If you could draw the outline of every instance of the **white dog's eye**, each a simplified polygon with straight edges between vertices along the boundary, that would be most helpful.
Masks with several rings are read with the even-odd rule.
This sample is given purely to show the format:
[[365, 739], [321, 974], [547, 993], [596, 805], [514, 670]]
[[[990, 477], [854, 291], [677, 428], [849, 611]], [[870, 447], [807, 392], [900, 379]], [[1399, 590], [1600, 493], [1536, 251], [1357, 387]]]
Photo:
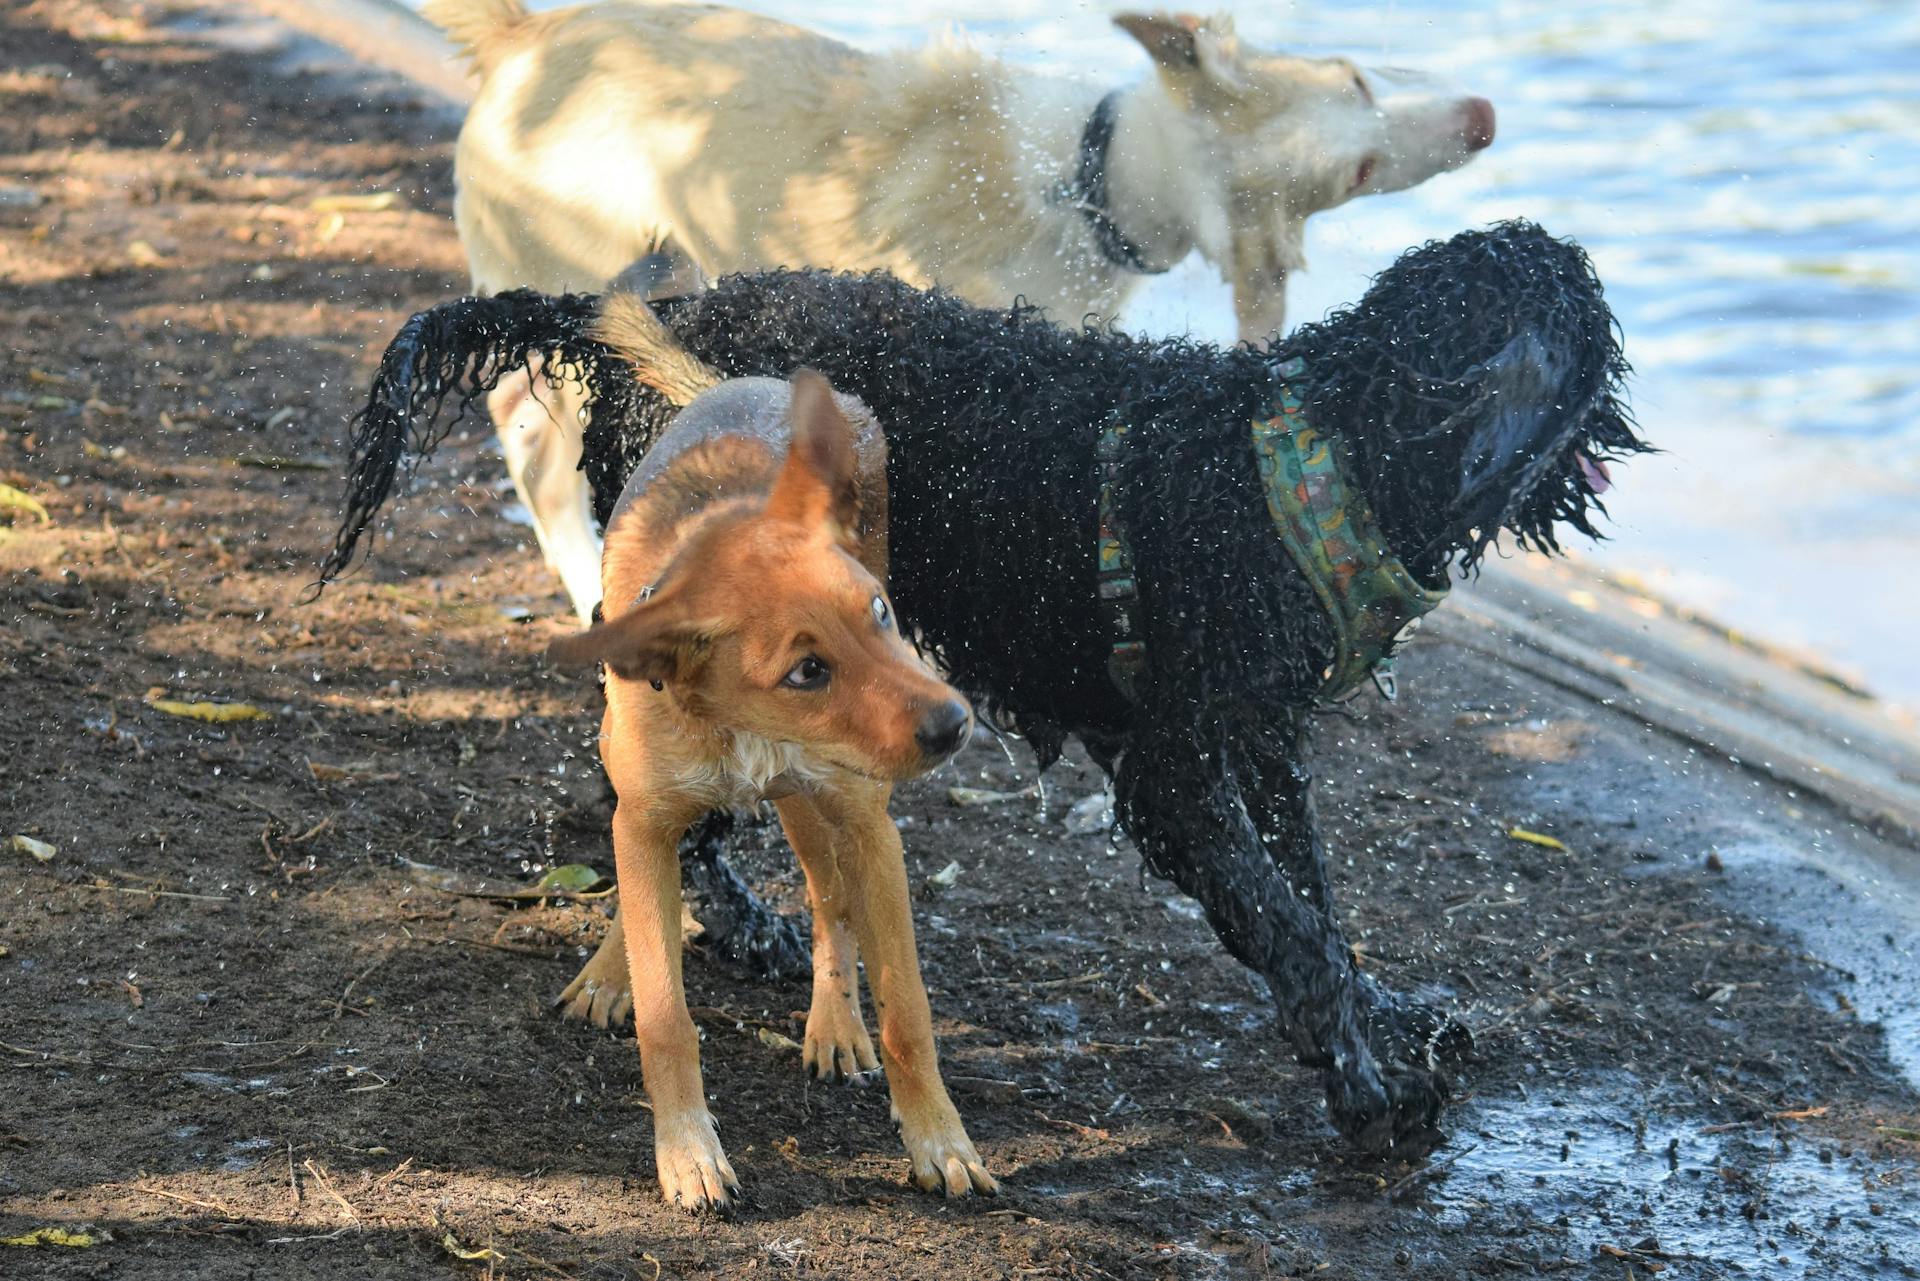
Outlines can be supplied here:
[[1369, 106], [1375, 105], [1375, 98], [1362, 75], [1356, 70], [1353, 80], [1354, 86], [1360, 95], [1363, 102]]
[[872, 599], [870, 607], [873, 618], [877, 625], [884, 628], [891, 626], [891, 614], [887, 603], [880, 595], [875, 595]]

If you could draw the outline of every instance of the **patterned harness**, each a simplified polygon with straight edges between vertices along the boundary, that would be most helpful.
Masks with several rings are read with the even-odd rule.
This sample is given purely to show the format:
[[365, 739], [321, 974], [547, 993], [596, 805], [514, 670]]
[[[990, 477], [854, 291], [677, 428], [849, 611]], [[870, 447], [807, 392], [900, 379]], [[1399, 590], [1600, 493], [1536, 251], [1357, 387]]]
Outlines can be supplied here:
[[[1415, 632], [1421, 618], [1441, 603], [1448, 591], [1426, 589], [1388, 548], [1364, 496], [1347, 485], [1341, 473], [1337, 442], [1312, 428], [1293, 384], [1304, 372], [1304, 362], [1296, 358], [1278, 366], [1272, 413], [1251, 423], [1251, 441], [1270, 517], [1284, 547], [1317, 596], [1335, 632], [1334, 655], [1316, 695], [1327, 703], [1348, 697], [1368, 675], [1389, 701], [1397, 695], [1392, 655]], [[1100, 473], [1097, 546], [1099, 598], [1113, 642], [1108, 669], [1116, 685], [1131, 700], [1146, 651], [1135, 614], [1138, 591], [1132, 559], [1117, 510], [1118, 464], [1129, 426], [1115, 420], [1104, 428], [1095, 453]]]

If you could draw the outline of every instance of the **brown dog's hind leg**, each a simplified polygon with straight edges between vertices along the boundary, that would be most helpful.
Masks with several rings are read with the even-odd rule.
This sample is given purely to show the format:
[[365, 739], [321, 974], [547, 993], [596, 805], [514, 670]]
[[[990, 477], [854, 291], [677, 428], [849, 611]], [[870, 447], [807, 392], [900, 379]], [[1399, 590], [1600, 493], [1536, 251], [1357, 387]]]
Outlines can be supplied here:
[[900, 836], [886, 810], [890, 787], [858, 780], [828, 792], [785, 798], [775, 802], [784, 826], [816, 894], [815, 915], [844, 915], [853, 926], [874, 998], [881, 1053], [893, 1107], [916, 1185], [927, 1191], [943, 1190], [949, 1197], [997, 1193], [998, 1187], [968, 1136], [940, 1078], [928, 1002], [918, 966]]
[[554, 1002], [565, 1018], [591, 1022], [602, 1029], [617, 1029], [625, 1024], [632, 1011], [632, 998], [621, 917], [617, 908], [612, 922], [598, 949]]

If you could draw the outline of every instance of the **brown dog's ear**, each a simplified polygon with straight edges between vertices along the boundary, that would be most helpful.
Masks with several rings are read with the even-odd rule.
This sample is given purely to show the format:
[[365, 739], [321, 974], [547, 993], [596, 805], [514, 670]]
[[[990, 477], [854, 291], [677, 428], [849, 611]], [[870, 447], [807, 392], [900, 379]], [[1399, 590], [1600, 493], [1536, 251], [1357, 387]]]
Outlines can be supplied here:
[[614, 675], [628, 680], [673, 681], [686, 675], [711, 643], [711, 632], [687, 620], [673, 601], [648, 602], [611, 621], [553, 642], [548, 649], [549, 660], [562, 667], [583, 667], [603, 662]]
[[829, 383], [815, 371], [803, 369], [793, 374], [790, 410], [792, 431], [786, 460], [767, 501], [766, 514], [772, 518], [812, 526], [831, 520], [843, 531], [852, 529], [857, 519], [858, 505], [853, 427], [837, 403]]
[[1114, 24], [1137, 41], [1145, 49], [1162, 73], [1174, 82], [1197, 77], [1231, 93], [1244, 87], [1245, 81], [1238, 43], [1230, 18], [1224, 16], [1206, 19], [1187, 13], [1176, 14], [1124, 12], [1113, 17]]

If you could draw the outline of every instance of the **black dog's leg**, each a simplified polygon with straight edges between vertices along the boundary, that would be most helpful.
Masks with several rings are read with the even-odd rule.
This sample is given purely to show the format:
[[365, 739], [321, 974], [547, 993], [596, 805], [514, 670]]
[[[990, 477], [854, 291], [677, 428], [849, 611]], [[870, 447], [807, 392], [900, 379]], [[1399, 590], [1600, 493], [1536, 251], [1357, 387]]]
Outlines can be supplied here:
[[699, 903], [697, 917], [706, 930], [700, 941], [703, 948], [716, 951], [747, 972], [767, 978], [800, 977], [810, 973], [811, 957], [801, 926], [769, 908], [727, 862], [725, 854], [739, 826], [733, 814], [715, 810], [691, 829], [679, 848], [684, 887]]
[[[1332, 910], [1330, 882], [1311, 791], [1311, 777], [1298, 752], [1298, 743], [1287, 739], [1285, 751], [1275, 754], [1276, 743], [1255, 739], [1245, 798], [1267, 852], [1288, 883], [1319, 909], [1332, 930], [1341, 929]], [[1379, 985], [1371, 976], [1355, 971], [1360, 990], [1357, 999], [1366, 1033], [1376, 1057], [1390, 1069], [1437, 1074], [1442, 1089], [1446, 1088], [1442, 1064], [1471, 1048], [1471, 1036], [1465, 1026], [1443, 1011], [1413, 1001]]]
[[1349, 944], [1328, 910], [1323, 864], [1283, 869], [1268, 854], [1241, 790], [1258, 772], [1241, 773], [1238, 737], [1217, 731], [1204, 741], [1162, 734], [1129, 747], [1116, 780], [1116, 799], [1123, 825], [1154, 871], [1197, 900], [1230, 953], [1269, 980], [1283, 1026], [1302, 1062], [1322, 1069], [1332, 1122], [1353, 1144], [1369, 1152], [1417, 1157], [1442, 1139], [1436, 1122], [1447, 1084], [1436, 1072], [1378, 1057], [1365, 1030], [1371, 997], [1353, 963]]

